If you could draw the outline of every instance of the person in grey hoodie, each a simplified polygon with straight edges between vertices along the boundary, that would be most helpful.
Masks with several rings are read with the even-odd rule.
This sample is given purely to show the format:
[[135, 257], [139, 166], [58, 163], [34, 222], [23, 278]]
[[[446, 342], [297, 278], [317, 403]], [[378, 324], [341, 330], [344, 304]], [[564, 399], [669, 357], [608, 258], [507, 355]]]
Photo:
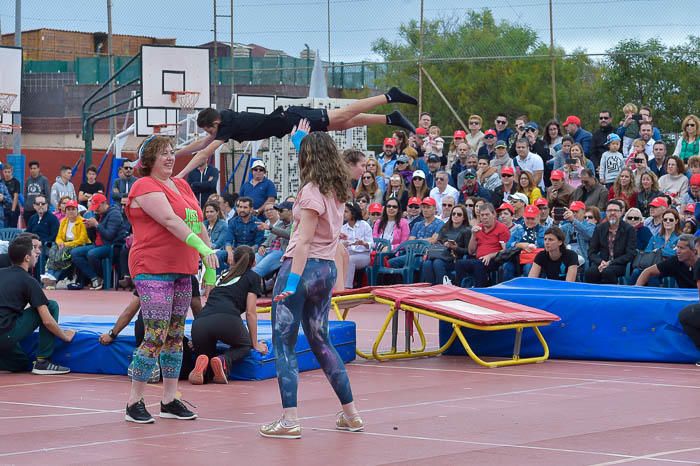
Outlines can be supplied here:
[[62, 197], [67, 196], [72, 200], [77, 200], [77, 197], [74, 185], [70, 181], [72, 174], [72, 169], [67, 166], [62, 166], [60, 169], [60, 176], [56, 177], [55, 183], [51, 186], [50, 202], [54, 209], [58, 209], [58, 203]]
[[29, 220], [35, 213], [34, 203], [37, 196], [44, 196], [48, 199], [49, 198], [50, 188], [48, 179], [40, 173], [40, 164], [36, 161], [30, 161], [28, 165], [30, 174], [25, 183], [24, 190], [24, 207], [23, 216], [25, 225], [29, 225]]

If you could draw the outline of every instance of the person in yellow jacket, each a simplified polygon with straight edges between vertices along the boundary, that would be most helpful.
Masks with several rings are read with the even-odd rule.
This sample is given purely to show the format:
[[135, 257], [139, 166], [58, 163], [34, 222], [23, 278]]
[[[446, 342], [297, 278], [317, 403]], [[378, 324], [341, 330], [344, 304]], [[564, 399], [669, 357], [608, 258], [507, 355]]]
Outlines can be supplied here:
[[71, 267], [70, 254], [70, 249], [90, 243], [86, 227], [82, 218], [78, 213], [78, 204], [76, 200], [71, 200], [66, 203], [65, 210], [66, 216], [61, 221], [55, 241], [55, 245], [51, 248], [45, 274], [41, 275], [41, 281], [47, 289], [53, 289], [58, 281], [67, 274]]

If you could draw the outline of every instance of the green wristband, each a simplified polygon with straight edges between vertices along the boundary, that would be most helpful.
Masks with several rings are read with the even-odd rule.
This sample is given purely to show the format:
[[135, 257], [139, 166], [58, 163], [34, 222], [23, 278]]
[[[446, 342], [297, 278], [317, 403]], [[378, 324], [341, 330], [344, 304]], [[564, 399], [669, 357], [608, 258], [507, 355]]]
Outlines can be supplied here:
[[205, 267], [205, 271], [203, 277], [204, 284], [207, 286], [215, 286], [217, 277], [216, 274], [216, 269]]
[[203, 257], [213, 254], [214, 251], [205, 244], [201, 238], [194, 233], [190, 233], [185, 241], [186, 244], [199, 252], [199, 254]]

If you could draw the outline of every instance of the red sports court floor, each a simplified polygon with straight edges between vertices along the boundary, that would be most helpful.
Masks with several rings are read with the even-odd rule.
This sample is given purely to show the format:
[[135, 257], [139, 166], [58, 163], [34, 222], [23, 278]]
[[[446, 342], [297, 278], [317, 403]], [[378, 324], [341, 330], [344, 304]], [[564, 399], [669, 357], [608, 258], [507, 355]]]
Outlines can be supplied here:
[[[280, 416], [280, 405], [276, 380], [199, 386], [181, 385], [182, 396], [196, 405], [200, 418], [195, 421], [160, 420], [152, 425], [136, 425], [123, 421], [123, 409], [130, 385], [126, 377], [77, 374], [49, 377], [20, 374], [0, 375], [0, 464], [238, 464], [256, 461], [268, 464], [311, 465], [372, 465], [376, 464], [487, 465], [700, 464], [700, 369], [687, 365], [673, 365], [550, 360], [543, 364], [483, 370], [465, 357], [440, 357], [385, 363], [358, 360], [348, 365], [353, 390], [367, 427], [364, 433], [349, 433], [333, 430], [337, 402], [321, 371], [301, 373], [299, 400], [304, 432], [302, 440], [275, 440], [258, 437], [257, 426]], [[118, 314], [131, 295], [124, 292], [82, 292], [53, 292], [64, 314]], [[351, 316], [357, 321], [359, 346], [367, 348], [383, 314], [379, 305], [352, 310]], [[157, 415], [161, 385], [149, 385], [146, 402]], [[429, 322], [426, 329], [432, 346], [437, 344], [437, 325]]]

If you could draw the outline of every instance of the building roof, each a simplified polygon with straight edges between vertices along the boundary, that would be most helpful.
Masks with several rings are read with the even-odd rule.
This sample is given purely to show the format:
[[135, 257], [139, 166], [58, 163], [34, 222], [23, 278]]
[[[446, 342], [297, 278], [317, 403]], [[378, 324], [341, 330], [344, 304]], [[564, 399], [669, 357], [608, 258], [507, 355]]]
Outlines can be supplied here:
[[[38, 29], [24, 30], [23, 29], [22, 34], [35, 32], [46, 31], [64, 32], [68, 33], [85, 34], [91, 34], [99, 33], [108, 34], [104, 31], [89, 31], [67, 30], [51, 28], [36, 28]], [[123, 34], [113, 34], [113, 36], [128, 37], [134, 37], [157, 40], [171, 40], [175, 42], [176, 38], [161, 38], [150, 36], [137, 35]], [[14, 32], [3, 34], [1, 37], [5, 37], [14, 36]]]

